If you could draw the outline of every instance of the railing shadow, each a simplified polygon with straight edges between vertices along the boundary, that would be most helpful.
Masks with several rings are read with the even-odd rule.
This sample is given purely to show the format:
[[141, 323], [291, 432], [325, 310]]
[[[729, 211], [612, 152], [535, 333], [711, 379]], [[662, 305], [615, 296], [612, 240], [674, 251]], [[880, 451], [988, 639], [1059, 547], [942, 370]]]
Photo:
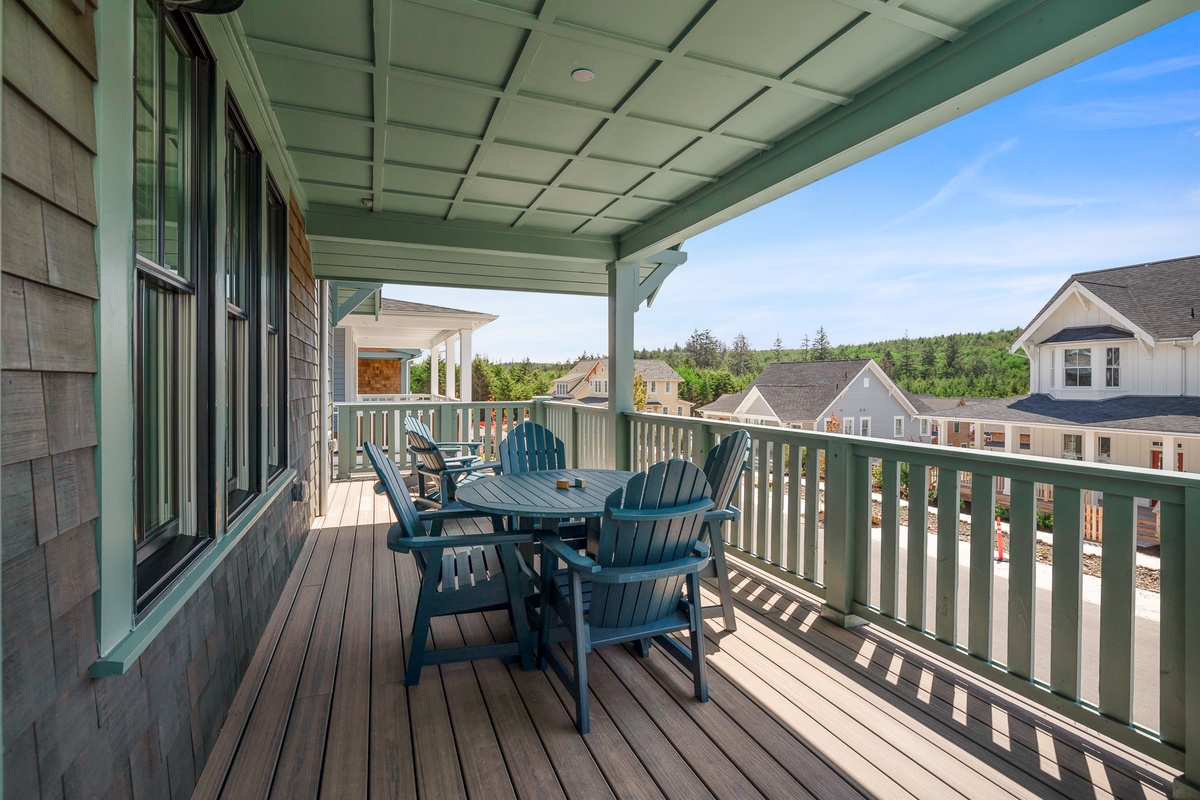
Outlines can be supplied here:
[[[953, 740], [987, 760], [1001, 760], [1009, 767], [1004, 774], [1033, 792], [1057, 791], [1068, 797], [1144, 796], [1146, 789], [1170, 795], [1171, 775], [1153, 770], [1127, 756], [1125, 749], [1094, 734], [1082, 735], [1077, 726], [1044, 709], [1009, 696], [981, 679], [939, 660], [871, 625], [845, 629], [819, 617], [820, 601], [754, 570], [743, 569], [731, 558], [730, 577], [741, 620], [751, 611], [763, 620], [772, 635], [783, 638], [786, 647], [797, 648], [852, 681], [859, 692], [936, 732], [936, 736]], [[722, 631], [710, 623], [707, 634], [713, 650], [719, 652], [723, 641], [739, 634]], [[725, 676], [737, 684], [737, 675]]]

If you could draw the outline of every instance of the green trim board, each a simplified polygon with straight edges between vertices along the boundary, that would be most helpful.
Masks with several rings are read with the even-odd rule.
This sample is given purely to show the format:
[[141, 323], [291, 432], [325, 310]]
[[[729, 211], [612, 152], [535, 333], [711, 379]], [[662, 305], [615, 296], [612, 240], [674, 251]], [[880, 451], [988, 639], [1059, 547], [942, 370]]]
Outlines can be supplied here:
[[273, 484], [213, 543], [155, 603], [142, 619], [115, 644], [109, 648], [101, 650], [101, 656], [89, 667], [92, 678], [121, 675], [137, 662], [138, 657], [155, 639], [217, 567], [260, 520], [265, 512], [288, 492], [298, 473], [293, 467], [278, 474]]

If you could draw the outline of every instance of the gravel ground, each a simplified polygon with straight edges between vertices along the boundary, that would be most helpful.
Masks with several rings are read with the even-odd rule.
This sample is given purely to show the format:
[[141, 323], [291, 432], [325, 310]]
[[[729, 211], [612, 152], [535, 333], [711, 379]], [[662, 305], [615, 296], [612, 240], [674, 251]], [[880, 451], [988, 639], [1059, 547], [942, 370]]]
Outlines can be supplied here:
[[[1159, 571], [1140, 565], [1136, 565], [1136, 588], [1156, 592], [1160, 592]], [[1101, 557], [1091, 553], [1084, 553], [1082, 558], [1084, 574], [1096, 577], [1101, 577]], [[1036, 547], [1036, 557], [1040, 563], [1052, 564], [1053, 549], [1050, 544], [1039, 540]], [[937, 511], [930, 507], [928, 515], [928, 529], [930, 533], [937, 533]], [[959, 520], [959, 538], [963, 541], [970, 541], [970, 526], [968, 522]], [[873, 527], [878, 527], [882, 509], [880, 501], [873, 501]], [[901, 505], [900, 510], [900, 524], [907, 527], [908, 511], [907, 506]], [[1009, 550], [1009, 534], [1005, 531], [1002, 535], [1005, 551]]]

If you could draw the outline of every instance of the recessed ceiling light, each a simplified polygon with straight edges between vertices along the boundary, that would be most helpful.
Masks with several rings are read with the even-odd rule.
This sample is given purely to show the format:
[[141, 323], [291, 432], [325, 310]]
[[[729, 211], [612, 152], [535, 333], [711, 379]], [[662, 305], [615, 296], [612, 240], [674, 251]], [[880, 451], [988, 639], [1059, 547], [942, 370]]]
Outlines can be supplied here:
[[575, 81], [582, 82], [589, 82], [595, 77], [595, 73], [591, 69], [585, 68], [577, 68], [571, 72], [571, 76]]

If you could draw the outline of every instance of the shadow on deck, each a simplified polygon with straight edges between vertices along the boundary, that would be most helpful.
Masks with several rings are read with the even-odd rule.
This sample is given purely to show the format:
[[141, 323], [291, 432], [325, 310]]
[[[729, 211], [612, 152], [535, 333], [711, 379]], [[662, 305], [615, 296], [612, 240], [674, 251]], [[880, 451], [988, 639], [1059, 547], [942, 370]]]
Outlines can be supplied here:
[[[419, 686], [404, 687], [404, 651], [418, 581], [411, 557], [393, 555], [384, 543], [391, 512], [366, 479], [334, 483], [328, 516], [318, 519], [240, 688], [195, 793], [194, 800], [327, 797], [383, 798], [624, 797], [650, 798], [1019, 797], [1091, 798], [1166, 797], [1172, 776], [1158, 765], [1033, 706], [869, 626], [845, 631], [817, 617], [818, 601], [732, 559], [739, 626], [732, 635], [709, 622], [710, 703], [694, 701], [689, 677], [658, 649], [645, 661], [623, 646], [604, 648], [589, 657], [593, 733], [581, 738], [570, 720], [571, 699], [550, 673], [528, 672], [493, 660], [426, 668]], [[441, 620], [434, 628], [435, 646], [508, 637], [509, 621], [501, 612]]]

